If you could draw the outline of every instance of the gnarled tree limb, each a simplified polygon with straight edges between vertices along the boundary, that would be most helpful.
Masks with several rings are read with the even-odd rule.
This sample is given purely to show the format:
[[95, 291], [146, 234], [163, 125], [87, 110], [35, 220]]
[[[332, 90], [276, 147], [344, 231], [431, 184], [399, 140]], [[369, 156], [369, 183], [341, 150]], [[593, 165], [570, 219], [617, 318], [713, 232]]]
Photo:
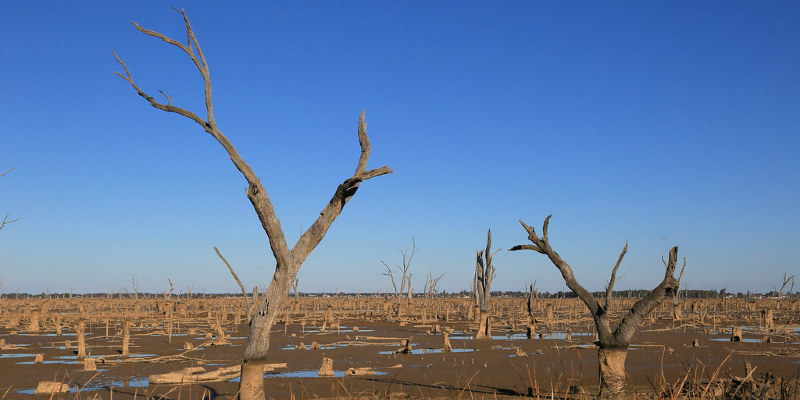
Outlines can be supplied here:
[[508, 251], [527, 250], [532, 250], [547, 255], [550, 260], [559, 270], [569, 289], [573, 291], [585, 304], [589, 309], [592, 315], [597, 315], [601, 308], [600, 304], [593, 295], [579, 284], [575, 277], [571, 268], [550, 245], [548, 236], [549, 226], [549, 221], [552, 215], [549, 215], [545, 220], [543, 226], [543, 237], [541, 238], [537, 235], [534, 228], [525, 224], [524, 222], [519, 221], [528, 233], [528, 238], [534, 245], [518, 245], [513, 247]]

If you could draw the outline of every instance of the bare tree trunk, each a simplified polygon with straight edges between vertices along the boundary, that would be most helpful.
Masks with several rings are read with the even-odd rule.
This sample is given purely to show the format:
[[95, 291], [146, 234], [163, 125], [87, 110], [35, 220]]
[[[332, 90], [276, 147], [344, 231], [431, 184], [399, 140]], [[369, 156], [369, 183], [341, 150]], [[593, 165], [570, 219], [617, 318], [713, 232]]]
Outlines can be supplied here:
[[484, 339], [491, 338], [491, 320], [490, 322], [491, 314], [485, 311], [479, 311], [479, 323], [478, 330], [476, 334], [475, 339]]
[[78, 343], [78, 349], [77, 358], [86, 358], [86, 353], [85, 330], [85, 322], [82, 320], [78, 322], [76, 330], [77, 339]]
[[625, 362], [627, 354], [627, 348], [607, 348], [599, 347], [598, 354], [600, 378], [600, 399], [624, 399], [624, 387], [626, 376]]
[[526, 320], [527, 324], [526, 335], [528, 339], [533, 339], [535, 335], [535, 324], [536, 320], [533, 314], [534, 310], [534, 306], [535, 290], [536, 281], [530, 285], [528, 293], [526, 295]]
[[495, 268], [492, 262], [493, 257], [495, 253], [491, 253], [491, 245], [492, 241], [491, 232], [489, 229], [487, 236], [487, 244], [485, 250], [478, 250], [477, 254], [476, 269], [474, 279], [474, 290], [476, 302], [475, 316], [478, 320], [479, 327], [475, 339], [482, 339], [491, 338], [491, 326], [489, 305], [489, 301], [491, 290], [491, 284], [495, 276]]
[[122, 355], [125, 356], [129, 356], [130, 334], [129, 322], [127, 321], [123, 321], [123, 334]]

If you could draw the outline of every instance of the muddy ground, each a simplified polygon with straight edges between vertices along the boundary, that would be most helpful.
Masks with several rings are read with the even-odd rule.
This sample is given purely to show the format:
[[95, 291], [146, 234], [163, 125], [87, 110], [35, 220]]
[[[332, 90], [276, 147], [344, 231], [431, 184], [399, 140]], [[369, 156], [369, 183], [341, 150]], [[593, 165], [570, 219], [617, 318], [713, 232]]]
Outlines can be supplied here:
[[[464, 394], [506, 395], [515, 396], [525, 395], [532, 390], [566, 392], [573, 384], [595, 393], [598, 387], [597, 356], [589, 326], [571, 328], [572, 336], [568, 341], [565, 332], [550, 332], [541, 328], [542, 338], [527, 339], [522, 331], [495, 330], [492, 340], [473, 340], [466, 323], [438, 323], [452, 329], [452, 352], [442, 353], [443, 335], [430, 332], [432, 325], [400, 325], [381, 321], [368, 322], [341, 320], [341, 326], [320, 334], [318, 326], [293, 324], [273, 327], [269, 363], [286, 363], [286, 367], [265, 374], [265, 387], [270, 397], [283, 399], [362, 395], [384, 397], [387, 393], [404, 392], [413, 396], [463, 398]], [[119, 356], [122, 338], [113, 332], [106, 338], [104, 325], [89, 326], [87, 343], [90, 357], [103, 357], [106, 362], [97, 364], [97, 372], [84, 371], [75, 356], [75, 334], [14, 334], [8, 329], [0, 329], [0, 338], [16, 349], [0, 351], [0, 398], [49, 398], [31, 393], [40, 380], [68, 381], [74, 390], [60, 398], [138, 399], [162, 396], [170, 399], [227, 398], [236, 394], [237, 382], [222, 382], [188, 385], [149, 385], [148, 376], [200, 365], [211, 370], [241, 362], [248, 327], [240, 324], [237, 331], [227, 330], [231, 337], [229, 345], [212, 346], [204, 335], [173, 335], [171, 344], [163, 333], [152, 334], [145, 328], [132, 330], [131, 357]], [[637, 333], [627, 359], [632, 391], [652, 392], [662, 386], [657, 380], [662, 376], [669, 382], [679, 381], [691, 370], [688, 382], [707, 379], [719, 368], [720, 377], [745, 376], [745, 360], [760, 371], [790, 380], [800, 376], [800, 338], [793, 329], [771, 337], [773, 343], [762, 343], [763, 335], [754, 327], [745, 329], [744, 342], [730, 342], [730, 330], [704, 331], [693, 326], [675, 327], [672, 321], [660, 320]], [[336, 377], [317, 377], [323, 356], [332, 358]], [[372, 376], [343, 376], [350, 367], [372, 367], [377, 373]], [[404, 338], [411, 338], [414, 351], [410, 354], [394, 354]], [[323, 347], [317, 350], [296, 349], [302, 343], [308, 348], [316, 341]], [[207, 346], [188, 351], [184, 350], [184, 342]], [[43, 354], [44, 363], [33, 363], [36, 353]], [[65, 348], [65, 341], [71, 341], [71, 347]]]

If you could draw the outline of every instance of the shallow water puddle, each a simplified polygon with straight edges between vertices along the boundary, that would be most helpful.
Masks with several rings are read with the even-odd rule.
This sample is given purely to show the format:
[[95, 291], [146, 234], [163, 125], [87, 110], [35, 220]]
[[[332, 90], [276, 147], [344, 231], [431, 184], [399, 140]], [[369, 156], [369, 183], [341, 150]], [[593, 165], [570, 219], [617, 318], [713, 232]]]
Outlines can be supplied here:
[[[761, 343], [763, 339], [751, 338], [744, 338], [740, 340], [740, 342], [755, 343]], [[730, 338], [712, 338], [710, 339], [714, 341], [725, 342], [734, 342], [736, 341], [731, 341]]]
[[[319, 377], [319, 370], [303, 370], [301, 371], [275, 372], [267, 372], [264, 374], [264, 378], [331, 378], [331, 376]], [[341, 378], [346, 376], [346, 371], [342, 370], [334, 370], [334, 378]], [[387, 375], [387, 372], [375, 371], [375, 375], [361, 375], [364, 376]], [[240, 378], [234, 378], [228, 382], [239, 382]]]
[[35, 354], [31, 353], [19, 353], [15, 354], [0, 354], [0, 358], [14, 358], [31, 357], [35, 357]]
[[[492, 335], [491, 340], [528, 340], [526, 333], [509, 333], [507, 334], [500, 334]], [[567, 332], [551, 332], [538, 334], [534, 337], [537, 339], [551, 339], [566, 340], [568, 335]], [[449, 337], [451, 339], [461, 340], [474, 339], [474, 335], [462, 332], [460, 332]], [[592, 336], [592, 333], [584, 332], [572, 332], [571, 337], [586, 336]]]
[[[430, 349], [426, 348], [424, 349], [412, 349], [410, 353], [415, 355], [426, 354], [432, 354], [443, 353], [443, 349], [439, 348]], [[454, 348], [448, 352], [455, 353], [474, 352], [476, 349], [462, 348]], [[404, 354], [402, 353], [398, 353], [395, 351], [379, 351], [378, 353], [383, 355], [398, 354]]]
[[[323, 350], [328, 350], [337, 348], [346, 347], [349, 345], [345, 344], [328, 344], [326, 345], [321, 345], [320, 349]], [[287, 345], [281, 348], [283, 350], [310, 350], [311, 345], [306, 344], [303, 348], [299, 348], [294, 345]]]
[[[92, 384], [88, 384], [84, 386], [81, 386], [74, 382], [70, 382], [70, 393], [86, 392], [91, 391], [105, 390], [110, 387], [123, 387], [140, 388], [149, 386], [149, 378], [143, 378], [141, 379], [126, 381], [117, 381], [95, 382]], [[21, 389], [16, 391], [17, 393], [24, 394], [33, 395], [36, 389]], [[104, 369], [98, 369], [97, 372], [107, 371]]]

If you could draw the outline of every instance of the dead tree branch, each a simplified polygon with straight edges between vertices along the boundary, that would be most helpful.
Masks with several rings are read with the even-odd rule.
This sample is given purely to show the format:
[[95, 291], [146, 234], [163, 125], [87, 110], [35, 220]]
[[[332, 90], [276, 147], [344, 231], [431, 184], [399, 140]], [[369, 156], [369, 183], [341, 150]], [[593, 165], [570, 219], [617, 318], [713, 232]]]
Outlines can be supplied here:
[[245, 309], [247, 313], [247, 318], [249, 322], [252, 316], [250, 311], [251, 309], [251, 303], [246, 290], [243, 284], [235, 272], [233, 268], [230, 264], [221, 253], [215, 245], [214, 250], [219, 257], [225, 264], [228, 268], [231, 274], [239, 286], [243, 294], [245, 302]]
[[290, 250], [271, 201], [258, 177], [219, 128], [214, 117], [210, 69], [184, 10], [176, 10], [182, 15], [186, 31], [186, 44], [179, 42], [163, 34], [142, 27], [134, 22], [136, 29], [146, 35], [154, 37], [180, 49], [191, 59], [203, 79], [206, 114], [205, 119], [186, 109], [173, 105], [167, 96], [167, 104], [160, 103], [137, 85], [126, 63], [114, 53], [114, 57], [124, 70], [124, 74], [116, 73], [124, 80], [144, 99], [154, 108], [183, 116], [195, 122], [224, 148], [232, 162], [248, 183], [247, 195], [267, 236], [276, 264], [274, 275], [253, 316], [250, 334], [246, 347], [240, 383], [240, 398], [247, 399], [264, 398], [263, 383], [263, 368], [269, 347], [269, 333], [283, 301], [287, 296], [303, 262], [321, 241], [334, 221], [341, 213], [346, 203], [353, 197], [363, 181], [393, 172], [388, 166], [367, 170], [370, 149], [363, 109], [359, 117], [357, 132], [361, 152], [354, 173], [338, 185], [332, 196], [315, 221], [300, 237]]
[[779, 299], [783, 298], [783, 294], [787, 285], [791, 282], [793, 286], [794, 282], [794, 275], [790, 276], [785, 272], [783, 277], [782, 284], [779, 290], [775, 290], [778, 292], [778, 297]]

